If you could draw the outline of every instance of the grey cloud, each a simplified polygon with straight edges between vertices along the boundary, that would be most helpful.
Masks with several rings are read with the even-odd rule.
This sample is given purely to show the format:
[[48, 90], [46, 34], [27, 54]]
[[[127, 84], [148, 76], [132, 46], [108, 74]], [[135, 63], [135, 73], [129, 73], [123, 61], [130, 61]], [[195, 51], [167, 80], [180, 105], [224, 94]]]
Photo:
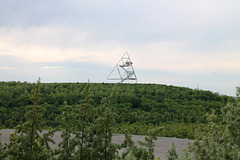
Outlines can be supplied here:
[[[209, 33], [222, 37], [226, 37], [230, 39], [234, 36], [239, 33], [240, 24], [238, 21], [240, 14], [235, 14], [237, 8], [230, 4], [223, 9], [227, 13], [222, 13], [218, 11], [214, 11], [214, 8], [219, 6], [212, 3], [208, 5], [214, 6], [212, 11], [208, 9], [204, 10], [199, 7], [199, 3], [194, 2], [188, 3], [177, 2], [169, 3], [162, 1], [148, 1], [148, 3], [141, 1], [110, 1], [106, 0], [102, 1], [68, 1], [64, 0], [60, 1], [55, 0], [51, 1], [44, 0], [42, 1], [32, 1], [28, 0], [24, 1], [3, 1], [0, 7], [0, 11], [4, 14], [0, 14], [0, 26], [22, 26], [22, 28], [48, 26], [71, 26], [75, 32], [80, 31], [87, 31], [92, 34], [89, 40], [90, 43], [98, 43], [102, 41], [115, 40], [128, 43], [139, 44], [150, 43], [154, 41], [168, 40], [185, 41], [189, 43], [194, 42], [201, 46], [201, 41], [209, 41], [209, 43], [216, 43], [214, 36], [210, 36]], [[76, 45], [80, 42], [74, 39], [75, 35], [70, 35], [69, 31], [62, 31], [73, 37], [72, 45], [76, 41]], [[205, 47], [204, 42], [202, 47]]]

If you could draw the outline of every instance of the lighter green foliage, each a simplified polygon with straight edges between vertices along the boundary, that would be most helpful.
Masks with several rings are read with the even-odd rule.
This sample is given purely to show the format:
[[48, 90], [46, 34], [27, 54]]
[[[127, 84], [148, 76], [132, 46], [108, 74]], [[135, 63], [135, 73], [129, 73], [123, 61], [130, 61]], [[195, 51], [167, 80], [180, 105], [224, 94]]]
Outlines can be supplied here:
[[[240, 104], [238, 99], [236, 103], [228, 103], [222, 110], [222, 114], [223, 118], [222, 125], [217, 124], [214, 120], [216, 119], [216, 114], [215, 116], [214, 112], [210, 115], [208, 115], [209, 126], [210, 127], [206, 128], [207, 133], [200, 134], [199, 138], [195, 141], [191, 148], [194, 153], [197, 160], [236, 160], [240, 159], [240, 124]], [[238, 91], [237, 96], [239, 96], [239, 88], [237, 88]]]
[[177, 154], [174, 142], [172, 142], [172, 145], [170, 150], [168, 150], [168, 157], [167, 155], [168, 159], [169, 160], [178, 160], [178, 154]]
[[125, 138], [123, 143], [118, 146], [118, 150], [119, 149], [125, 148], [126, 150], [122, 153], [121, 158], [122, 159], [127, 159], [131, 152], [132, 155], [133, 153], [132, 154], [131, 150], [135, 145], [132, 139], [130, 134], [129, 134], [128, 130], [125, 130]]
[[183, 150], [183, 151], [182, 155], [180, 155], [178, 156], [178, 160], [193, 160], [193, 158], [190, 154], [189, 150], [187, 149]]
[[127, 156], [122, 160], [137, 160], [137, 158], [132, 154], [134, 153], [130, 152], [128, 158]]
[[125, 139], [123, 143], [119, 146], [119, 150], [120, 149], [124, 148], [125, 150], [125, 152], [123, 152], [120, 158], [122, 160], [129, 159], [146, 160], [147, 158], [147, 153], [146, 149], [141, 147], [140, 149], [133, 141], [131, 137], [131, 135], [129, 135], [129, 133], [126, 129], [125, 134]]
[[140, 147], [138, 147], [132, 140], [131, 136], [127, 130], [125, 132], [125, 139], [123, 143], [119, 146], [119, 149], [125, 148], [125, 152], [123, 152], [121, 158], [119, 159], [124, 160], [129, 158], [133, 159], [142, 160], [153, 160], [154, 158], [154, 142], [157, 138], [157, 134], [161, 128], [156, 128], [158, 129], [150, 129], [146, 132], [148, 133], [146, 137], [144, 142], [140, 141], [137, 142], [142, 146]]
[[237, 101], [239, 102], [240, 100], [240, 87], [237, 87], [236, 90]]
[[148, 130], [147, 136], [145, 138], [145, 142], [139, 142], [141, 141], [137, 142], [142, 146], [145, 146], [147, 149], [147, 159], [149, 160], [153, 160], [154, 158], [154, 146], [155, 146], [154, 142], [157, 138], [157, 135], [158, 133], [161, 128], [156, 128]]

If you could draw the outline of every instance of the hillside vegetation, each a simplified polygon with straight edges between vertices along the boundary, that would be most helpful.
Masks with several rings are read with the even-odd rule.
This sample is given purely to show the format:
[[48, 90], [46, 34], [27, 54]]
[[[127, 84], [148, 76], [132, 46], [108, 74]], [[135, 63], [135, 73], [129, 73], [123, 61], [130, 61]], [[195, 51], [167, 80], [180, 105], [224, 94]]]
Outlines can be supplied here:
[[[90, 92], [92, 96], [91, 106], [98, 107], [104, 97], [108, 97], [112, 92], [112, 88], [116, 86], [117, 90], [114, 104], [113, 104], [116, 115], [116, 120], [117, 124], [113, 126], [113, 131], [117, 133], [123, 133], [127, 129], [132, 134], [146, 134], [147, 129], [163, 127], [157, 136], [166, 136], [184, 138], [195, 138], [194, 132], [197, 128], [205, 126], [207, 121], [205, 115], [213, 110], [218, 116], [221, 112], [221, 109], [229, 102], [235, 102], [234, 98], [213, 93], [209, 91], [195, 90], [187, 88], [154, 84], [120, 84], [98, 83], [90, 83]], [[60, 125], [59, 121], [55, 118], [60, 115], [62, 107], [67, 104], [74, 107], [81, 103], [80, 100], [84, 99], [84, 95], [83, 91], [87, 83], [45, 83], [41, 85], [39, 92], [40, 92], [39, 104], [45, 109], [43, 117], [45, 121], [45, 128], [53, 127], [54, 128]], [[25, 122], [26, 107], [33, 105], [31, 98], [35, 83], [7, 82], [0, 82], [0, 113], [1, 117], [0, 124], [0, 128], [13, 128]]]

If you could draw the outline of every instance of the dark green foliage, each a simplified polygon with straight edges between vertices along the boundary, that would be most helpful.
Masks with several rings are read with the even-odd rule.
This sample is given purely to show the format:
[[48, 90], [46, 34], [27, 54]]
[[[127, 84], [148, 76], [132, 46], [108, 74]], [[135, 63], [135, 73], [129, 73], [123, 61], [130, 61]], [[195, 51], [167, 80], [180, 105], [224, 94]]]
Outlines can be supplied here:
[[32, 99], [33, 105], [27, 107], [26, 109], [27, 113], [25, 114], [26, 122], [17, 126], [13, 134], [10, 135], [10, 142], [7, 146], [7, 148], [2, 155], [2, 156], [7, 158], [11, 160], [19, 159], [24, 160], [39, 160], [50, 159], [52, 155], [52, 151], [49, 146], [48, 142], [50, 142], [54, 143], [54, 141], [48, 137], [53, 135], [53, 132], [43, 133], [42, 137], [41, 135], [42, 131], [42, 127], [44, 123], [44, 121], [42, 117], [44, 110], [41, 106], [38, 106], [38, 100], [40, 95], [39, 91], [40, 85], [40, 78], [35, 88], [34, 94]]
[[56, 150], [57, 159], [66, 159], [70, 160], [74, 159], [83, 160], [111, 160], [116, 158], [117, 145], [112, 143], [112, 127], [115, 122], [116, 115], [113, 109], [113, 104], [115, 97], [116, 91], [115, 89], [109, 99], [103, 98], [101, 105], [97, 108], [93, 108], [92, 104], [92, 97], [90, 93], [90, 84], [88, 83], [85, 87], [83, 92], [82, 92], [84, 96], [79, 105], [73, 108], [70, 106], [65, 105], [62, 110], [62, 114], [59, 118], [61, 124], [62, 136], [63, 141], [59, 145], [59, 149]]
[[64, 104], [66, 105], [62, 108], [62, 112], [61, 114], [58, 118], [58, 121], [59, 119], [61, 126], [60, 124], [59, 128], [62, 132], [61, 136], [62, 140], [58, 145], [59, 148], [55, 150], [55, 155], [57, 155], [59, 160], [73, 160], [74, 158], [73, 153], [74, 155], [75, 149], [75, 141], [71, 137], [73, 130], [73, 120], [72, 107], [67, 105], [67, 103]]
[[92, 100], [92, 96], [90, 93], [90, 84], [88, 83], [85, 87], [83, 93], [84, 97], [83, 100], [80, 101], [80, 105], [77, 105], [77, 106], [74, 111], [75, 112], [74, 115], [75, 120], [74, 124], [75, 124], [74, 128], [75, 132], [74, 131], [75, 139], [75, 143], [77, 144], [77, 148], [78, 148], [75, 154], [78, 160], [90, 160], [91, 158], [91, 154], [92, 142], [93, 137], [92, 130], [91, 131], [92, 124], [91, 119], [92, 121], [94, 110], [93, 112], [93, 107], [91, 104]]
[[1, 141], [1, 137], [2, 133], [0, 133], [0, 159], [3, 159], [5, 156], [3, 154], [6, 148], [4, 146]]
[[93, 159], [100, 160], [110, 160], [115, 159], [117, 149], [117, 145], [112, 143], [112, 127], [114, 124], [117, 116], [114, 111], [113, 104], [114, 101], [116, 96], [116, 90], [115, 88], [109, 99], [103, 98], [101, 104], [97, 109], [97, 118], [94, 124], [94, 127], [96, 135], [94, 138], [94, 143], [93, 148], [94, 152], [93, 155], [94, 155]]
[[[163, 137], [173, 137], [184, 138], [188, 137], [190, 139], [194, 139], [195, 133], [194, 131], [198, 129], [198, 128], [202, 128], [207, 125], [205, 124], [200, 124], [196, 123], [192, 124], [178, 123], [167, 124], [169, 123], [163, 123], [159, 125], [160, 126], [164, 127], [158, 132], [158, 136]], [[158, 125], [157, 125], [147, 124], [143, 122], [136, 122], [132, 124], [128, 123], [122, 123], [115, 127], [114, 130], [115, 133], [119, 133], [124, 134], [124, 130], [126, 130], [126, 129], [132, 134], [146, 135], [148, 129], [158, 128], [158, 126]]]
[[[10, 137], [10, 143], [4, 146], [0, 143], [0, 159], [21, 159], [26, 160], [51, 159], [55, 159], [107, 160], [118, 159], [122, 160], [126, 159], [149, 160], [153, 159], [154, 145], [153, 141], [159, 136], [192, 137], [197, 127], [201, 129], [197, 139], [190, 149], [194, 152], [196, 160], [209, 160], [213, 159], [234, 160], [240, 159], [240, 147], [239, 143], [240, 139], [240, 109], [239, 96], [236, 101], [232, 98], [225, 96], [220, 96], [207, 91], [206, 92], [177, 87], [157, 85], [138, 85], [118, 84], [119, 91], [114, 90], [109, 98], [104, 98], [111, 93], [108, 87], [113, 87], [113, 84], [95, 84], [91, 85], [91, 90], [94, 95], [90, 93], [90, 84], [46, 84], [40, 89], [40, 79], [36, 85], [32, 100], [29, 103], [27, 96], [33, 86], [32, 84], [13, 82], [8, 83], [0, 82], [0, 91], [6, 91], [6, 95], [0, 92], [1, 97], [0, 102], [1, 127], [12, 127], [18, 124], [14, 132]], [[123, 144], [117, 145], [112, 143], [112, 135], [113, 131], [122, 132], [124, 127], [124, 130], [129, 129], [130, 133], [139, 134], [147, 134], [144, 142], [138, 142], [143, 147], [139, 147], [133, 143], [128, 132], [125, 135], [125, 140]], [[50, 138], [54, 133], [53, 129], [48, 132], [43, 132], [42, 129], [45, 124], [45, 119], [49, 126], [58, 127], [62, 132], [62, 141], [59, 145], [59, 147], [54, 153], [48, 145], [55, 142]], [[169, 151], [169, 159], [191, 159], [190, 152], [186, 151], [180, 156], [177, 155], [174, 143]], [[122, 148], [126, 149], [122, 156], [118, 155], [117, 151]], [[212, 109], [216, 110], [205, 118], [205, 113], [209, 113]], [[165, 126], [160, 130], [155, 128], [159, 126]], [[237, 96], [239, 95], [240, 89], [238, 88]], [[224, 107], [227, 101], [231, 102]], [[40, 90], [43, 96], [40, 97]], [[57, 115], [61, 115], [56, 120]], [[9, 89], [13, 89], [12, 93]]]
[[[145, 134], [148, 129], [152, 127], [165, 126], [165, 127], [174, 128], [169, 130], [166, 129], [159, 132], [159, 136], [173, 136], [181, 138], [194, 138], [194, 130], [199, 126], [204, 126], [207, 121], [205, 115], [213, 109], [215, 110], [217, 115], [221, 115], [221, 108], [226, 105], [227, 101], [234, 102], [234, 98], [226, 96], [221, 96], [215, 93], [208, 91], [194, 90], [187, 88], [162, 85], [152, 84], [116, 84], [118, 89], [114, 106], [116, 113], [120, 116], [116, 119], [117, 125], [113, 129], [122, 133], [123, 133], [125, 128], [124, 124], [129, 125], [128, 129], [133, 134]], [[46, 122], [46, 127], [56, 127], [61, 124], [55, 118], [59, 116], [65, 100], [70, 106], [75, 106], [79, 105], [79, 99], [84, 99], [84, 94], [82, 91], [88, 83], [45, 83], [47, 84], [42, 84], [40, 90], [42, 95], [39, 102], [45, 110], [43, 117]], [[30, 97], [31, 90], [33, 89], [33, 84], [24, 82], [25, 83], [15, 82], [0, 82], [0, 122], [2, 128], [14, 128], [17, 124], [25, 122], [26, 120], [23, 115], [25, 114], [25, 107], [33, 104], [32, 103]], [[115, 84], [97, 83], [99, 84], [91, 84], [92, 100], [91, 104], [93, 108], [97, 108], [104, 97], [109, 97], [111, 90]], [[141, 129], [137, 124], [141, 124], [145, 129]], [[217, 118], [219, 122], [222, 118]]]
[[129, 156], [135, 157], [137, 160], [149, 160], [147, 159], [148, 157], [148, 153], [146, 149], [141, 147], [137, 147], [135, 144], [132, 149], [131, 147], [131, 150], [129, 154]]

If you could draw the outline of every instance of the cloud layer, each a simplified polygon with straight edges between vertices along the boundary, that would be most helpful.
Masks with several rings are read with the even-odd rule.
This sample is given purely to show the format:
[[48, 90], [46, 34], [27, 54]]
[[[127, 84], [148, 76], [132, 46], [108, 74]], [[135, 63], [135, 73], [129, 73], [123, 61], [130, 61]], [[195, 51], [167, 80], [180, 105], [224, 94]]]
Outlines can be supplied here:
[[[175, 0], [171, 1], [161, 0], [138, 1], [134, 0], [113, 1], [107, 0], [100, 1], [54, 0], [33, 1], [27, 0], [23, 2], [12, 0], [1, 2], [0, 9], [0, 80], [18, 80], [20, 76], [15, 76], [15, 69], [22, 73], [22, 78], [37, 75], [48, 77], [56, 69], [58, 74], [45, 81], [73, 81], [79, 79], [72, 71], [80, 72], [88, 78], [92, 77], [93, 81], [105, 81], [104, 77], [117, 62], [123, 53], [127, 50], [133, 60], [135, 69], [140, 72], [142, 82], [149, 82], [162, 83], [193, 87], [198, 81], [202, 81], [206, 89], [212, 90], [231, 95], [235, 94], [235, 88], [239, 83], [240, 64], [238, 60], [240, 56], [240, 20], [240, 2], [232, 0], [218, 0], [209, 1], [205, 0], [189, 1], [185, 0], [181, 1]], [[85, 72], [94, 72], [93, 76]], [[85, 67], [80, 69], [77, 67]], [[102, 74], [95, 74], [97, 72]]]

